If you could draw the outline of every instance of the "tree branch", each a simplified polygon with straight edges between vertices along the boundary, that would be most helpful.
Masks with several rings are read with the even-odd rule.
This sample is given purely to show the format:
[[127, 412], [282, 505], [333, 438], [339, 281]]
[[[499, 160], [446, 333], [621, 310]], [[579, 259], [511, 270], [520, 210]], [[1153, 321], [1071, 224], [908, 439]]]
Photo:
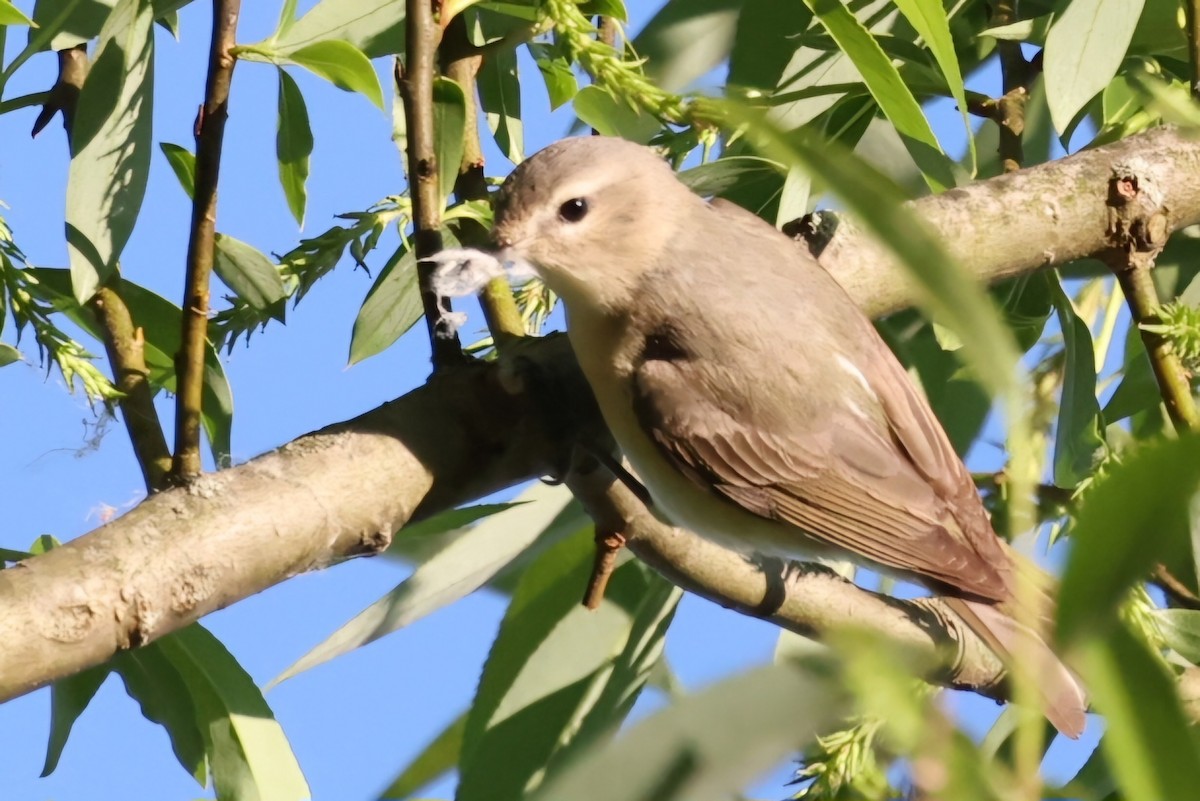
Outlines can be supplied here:
[[201, 433], [201, 412], [212, 266], [214, 258], [217, 193], [224, 129], [228, 114], [228, 99], [236, 58], [231, 51], [235, 43], [241, 0], [213, 0], [213, 25], [204, 103], [199, 110], [195, 125], [196, 150], [195, 185], [182, 310], [181, 347], [175, 358], [177, 386], [175, 453], [172, 466], [172, 478], [179, 482], [191, 480], [201, 473], [200, 439]]
[[[392, 533], [406, 522], [550, 471], [562, 463], [568, 438], [547, 421], [547, 409], [568, 410], [579, 426], [601, 424], [563, 336], [521, 341], [511, 357], [494, 363], [464, 365], [435, 374], [425, 386], [375, 411], [300, 439], [256, 460], [152, 497], [124, 516], [81, 538], [0, 573], [0, 701], [108, 659], [116, 651], [152, 640], [298, 573], [385, 547]], [[1115, 164], [1137, 152], [1159, 179], [1173, 230], [1200, 221], [1200, 145], [1171, 130], [1158, 130], [1094, 151], [915, 202], [914, 209], [966, 259], [973, 273], [985, 280], [1052, 265], [1111, 247], [1105, 224], [1107, 187]], [[602, 522], [615, 511], [625, 523], [634, 550], [682, 584], [723, 604], [757, 614], [794, 630], [818, 634], [839, 625], [868, 626], [942, 654], [945, 682], [999, 694], [997, 664], [935, 601], [903, 603], [873, 595], [822, 572], [800, 569], [778, 578], [732, 553], [655, 522], [617, 487], [588, 488], [569, 478]], [[912, 303], [911, 285], [860, 234], [852, 248], [845, 229], [826, 250], [838, 276], [861, 307], [878, 316]], [[1032, 222], [1014, 218], [1013, 209], [1026, 209]], [[989, 246], [1002, 235], [1004, 247]]]
[[442, 250], [443, 244], [440, 231], [442, 202], [433, 113], [433, 83], [437, 53], [441, 32], [432, 15], [431, 0], [406, 0], [407, 53], [403, 70], [397, 60], [396, 83], [404, 105], [408, 136], [407, 157], [415, 231], [414, 238], [420, 293], [431, 346], [433, 367], [437, 370], [463, 360], [458, 336], [443, 315], [451, 309], [449, 298], [439, 298], [432, 288], [433, 265], [423, 260]]
[[[124, 422], [148, 492], [165, 489], [171, 458], [148, 379], [149, 372], [144, 357], [144, 339], [121, 295], [119, 276], [114, 276], [87, 302], [101, 328], [103, 343], [112, 369], [114, 386], [124, 394], [119, 402]], [[56, 114], [61, 111], [69, 149], [72, 141], [74, 117], [79, 95], [89, 69], [86, 44], [58, 51], [58, 79], [46, 96], [45, 104], [33, 127], [33, 135], [37, 135]]]

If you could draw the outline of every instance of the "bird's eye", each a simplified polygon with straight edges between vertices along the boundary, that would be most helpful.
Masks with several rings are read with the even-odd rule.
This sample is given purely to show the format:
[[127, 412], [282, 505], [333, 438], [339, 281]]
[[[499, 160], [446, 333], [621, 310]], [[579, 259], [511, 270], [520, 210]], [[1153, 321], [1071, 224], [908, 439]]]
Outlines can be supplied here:
[[588, 211], [588, 205], [585, 199], [581, 198], [574, 198], [567, 201], [560, 206], [558, 213], [560, 218], [566, 222], [573, 223], [581, 221], [586, 215]]

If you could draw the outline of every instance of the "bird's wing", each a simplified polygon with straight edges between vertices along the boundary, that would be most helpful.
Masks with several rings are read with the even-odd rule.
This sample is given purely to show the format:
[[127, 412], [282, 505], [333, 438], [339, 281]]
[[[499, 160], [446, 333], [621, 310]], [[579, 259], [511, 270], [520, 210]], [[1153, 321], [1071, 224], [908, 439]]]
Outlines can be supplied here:
[[928, 408], [894, 360], [900, 383], [891, 380], [879, 398], [888, 422], [875, 422], [848, 404], [818, 423], [762, 430], [746, 412], [731, 412], [728, 403], [706, 392], [709, 383], [703, 363], [686, 359], [644, 361], [634, 375], [634, 406], [639, 424], [673, 465], [700, 486], [758, 516], [792, 524], [816, 540], [859, 555], [885, 567], [922, 578], [925, 584], [990, 601], [1006, 601], [1008, 559], [970, 485], [971, 498], [963, 497], [962, 481], [971, 481]]

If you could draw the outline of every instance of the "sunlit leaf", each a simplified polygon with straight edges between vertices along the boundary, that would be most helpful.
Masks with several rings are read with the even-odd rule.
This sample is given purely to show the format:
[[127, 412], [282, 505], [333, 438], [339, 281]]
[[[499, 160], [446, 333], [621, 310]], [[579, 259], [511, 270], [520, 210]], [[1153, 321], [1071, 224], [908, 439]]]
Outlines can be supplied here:
[[140, 648], [120, 652], [113, 660], [113, 670], [121, 677], [128, 695], [138, 703], [145, 718], [162, 726], [170, 738], [173, 750], [181, 766], [203, 787], [207, 784], [209, 761], [200, 727], [203, 722], [197, 716], [197, 711], [187, 684], [172, 661], [163, 651], [157, 641]]
[[1072, 0], [1055, 20], [1047, 36], [1043, 61], [1048, 101], [1054, 126], [1061, 133], [1065, 133], [1078, 112], [1110, 82], [1123, 61], [1143, 7], [1144, 0]]
[[466, 98], [462, 88], [450, 78], [436, 77], [433, 84], [433, 104], [434, 130], [439, 176], [440, 195], [444, 206], [453, 189], [460, 171], [464, 146], [464, 134], [466, 118]]
[[22, 12], [8, 0], [0, 0], [0, 25], [8, 26], [13, 25], [32, 25], [33, 21]]
[[184, 147], [166, 142], [161, 142], [159, 146], [181, 186], [189, 198], [194, 197], [195, 169], [195, 156]]
[[260, 251], [248, 244], [232, 237], [217, 233], [215, 239], [213, 268], [222, 281], [244, 301], [255, 308], [264, 311], [270, 310], [277, 319], [283, 319], [283, 304], [286, 294], [282, 279], [274, 263]]
[[383, 98], [378, 76], [366, 55], [352, 44], [340, 40], [331, 39], [312, 43], [286, 54], [290, 60], [346, 91], [361, 93], [383, 111]]
[[603, 135], [620, 137], [645, 144], [662, 129], [658, 120], [647, 112], [632, 109], [625, 103], [617, 100], [605, 90], [594, 85], [582, 88], [574, 97], [573, 106], [578, 118]]
[[120, 0], [102, 28], [96, 56], [79, 97], [72, 139], [72, 155], [67, 184], [66, 230], [74, 297], [81, 303], [86, 302], [113, 272], [137, 219], [149, 175], [153, 92], [153, 7], [150, 0]]
[[74, 723], [86, 708], [110, 672], [108, 665], [99, 665], [55, 682], [51, 688], [51, 725], [45, 760], [41, 776], [49, 776], [56, 768]]
[[22, 360], [21, 352], [14, 347], [6, 343], [0, 343], [0, 368]]
[[299, 226], [303, 227], [307, 200], [306, 183], [309, 173], [309, 160], [314, 144], [306, 105], [303, 96], [293, 78], [280, 68], [279, 81], [276, 150], [280, 182], [289, 207]]
[[404, 51], [404, 37], [405, 3], [394, 0], [357, 0], [351, 4], [343, 0], [320, 0], [297, 20], [273, 43], [273, 47], [287, 53], [322, 41], [341, 40], [354, 46], [371, 58]]
[[521, 117], [520, 88], [516, 55], [513, 49], [500, 49], [484, 57], [477, 77], [480, 105], [485, 114], [488, 126], [495, 138], [497, 145], [510, 161], [518, 164], [524, 157], [523, 123]]
[[642, 29], [633, 42], [633, 48], [646, 62], [646, 73], [658, 85], [669, 91], [680, 91], [728, 58], [733, 42], [739, 14], [745, 0], [668, 0]]
[[349, 364], [354, 364], [385, 350], [422, 317], [423, 311], [418, 285], [415, 253], [401, 246], [380, 272], [364, 301], [354, 322], [349, 355]]
[[1189, 609], [1168, 609], [1155, 610], [1154, 619], [1168, 646], [1193, 664], [1200, 665], [1200, 611]]
[[573, 99], [578, 90], [577, 80], [569, 60], [552, 45], [542, 43], [530, 42], [528, 47], [543, 78], [551, 109], [554, 110]]

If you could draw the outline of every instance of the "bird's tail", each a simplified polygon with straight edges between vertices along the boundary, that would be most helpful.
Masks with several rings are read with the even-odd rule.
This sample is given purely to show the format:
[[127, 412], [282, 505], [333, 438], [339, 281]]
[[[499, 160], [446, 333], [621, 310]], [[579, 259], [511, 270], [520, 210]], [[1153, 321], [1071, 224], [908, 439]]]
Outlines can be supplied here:
[[1084, 730], [1087, 705], [1086, 695], [1078, 679], [1062, 662], [1037, 632], [1017, 621], [995, 605], [958, 598], [945, 598], [947, 605], [994, 651], [1004, 664], [1013, 666], [1018, 658], [1033, 661], [1026, 673], [1037, 677], [1044, 714], [1059, 732], [1073, 739], [1078, 738]]

